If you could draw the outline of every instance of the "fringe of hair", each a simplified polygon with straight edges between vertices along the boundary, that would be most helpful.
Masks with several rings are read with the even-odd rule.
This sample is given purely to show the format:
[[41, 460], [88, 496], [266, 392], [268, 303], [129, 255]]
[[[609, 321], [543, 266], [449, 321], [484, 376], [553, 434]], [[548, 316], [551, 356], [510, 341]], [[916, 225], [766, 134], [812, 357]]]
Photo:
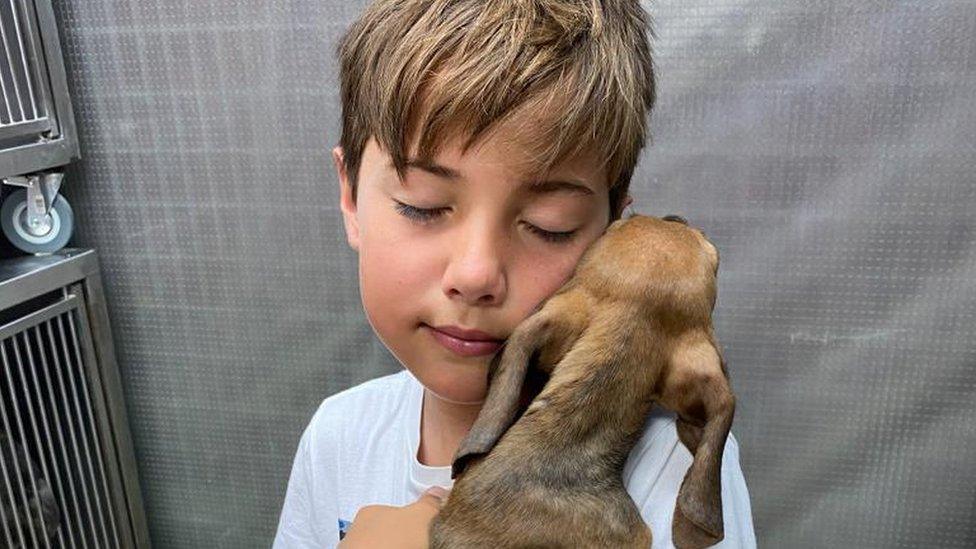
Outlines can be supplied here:
[[340, 144], [345, 152], [346, 170], [354, 184], [367, 139], [373, 137], [389, 153], [402, 180], [412, 143], [419, 159], [432, 160], [448, 138], [465, 138], [463, 153], [505, 122], [525, 154], [525, 173], [543, 174], [568, 157], [588, 151], [605, 163], [613, 208], [625, 195], [633, 170], [647, 137], [647, 119], [655, 100], [654, 74], [648, 37], [651, 33], [649, 18], [636, 0], [376, 0], [342, 37], [337, 49], [341, 67], [342, 131]]

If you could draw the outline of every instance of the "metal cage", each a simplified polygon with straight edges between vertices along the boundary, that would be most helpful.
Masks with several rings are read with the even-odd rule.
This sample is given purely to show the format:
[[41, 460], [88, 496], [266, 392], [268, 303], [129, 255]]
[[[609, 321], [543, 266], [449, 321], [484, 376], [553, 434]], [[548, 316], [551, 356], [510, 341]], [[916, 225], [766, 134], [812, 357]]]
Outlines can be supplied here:
[[0, 419], [0, 547], [149, 547], [148, 532], [100, 277], [94, 250], [65, 248], [57, 254], [0, 261]]
[[45, 170], [68, 163], [79, 156], [79, 150], [75, 123], [68, 91], [59, 37], [51, 2], [47, 0], [0, 0], [0, 132], [0, 178]]

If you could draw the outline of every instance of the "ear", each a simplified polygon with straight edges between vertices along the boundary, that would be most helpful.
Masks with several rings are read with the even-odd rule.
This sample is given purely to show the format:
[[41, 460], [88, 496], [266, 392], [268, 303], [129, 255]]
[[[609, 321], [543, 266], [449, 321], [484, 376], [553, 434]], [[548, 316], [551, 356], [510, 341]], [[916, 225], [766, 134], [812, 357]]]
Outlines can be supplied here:
[[332, 155], [340, 185], [340, 208], [342, 212], [347, 238], [350, 247], [358, 252], [360, 241], [356, 199], [353, 196], [353, 191], [349, 180], [344, 157], [344, 152], [341, 146], [337, 146], [332, 149]]
[[617, 205], [611, 204], [611, 208], [616, 208], [612, 213], [616, 214], [613, 219], [618, 219], [622, 217], [625, 210], [629, 205], [633, 203], [633, 197], [628, 193], [621, 202]]
[[471, 429], [460, 445], [452, 464], [452, 478], [457, 478], [471, 459], [488, 453], [513, 422], [519, 408], [519, 402], [529, 365], [536, 351], [546, 344], [552, 331], [548, 315], [540, 313], [530, 317], [520, 324], [492, 360], [488, 374], [488, 392], [482, 408]]

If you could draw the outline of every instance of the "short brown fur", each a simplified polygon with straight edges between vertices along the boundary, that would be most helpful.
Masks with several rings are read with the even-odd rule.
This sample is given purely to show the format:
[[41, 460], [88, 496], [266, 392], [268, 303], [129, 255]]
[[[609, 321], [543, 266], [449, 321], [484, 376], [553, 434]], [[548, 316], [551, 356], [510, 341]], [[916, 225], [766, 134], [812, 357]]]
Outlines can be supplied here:
[[[718, 252], [702, 233], [675, 216], [661, 218], [636, 215], [615, 222], [587, 251], [570, 280], [516, 329], [491, 364], [488, 394], [482, 410], [455, 457], [454, 471], [458, 478], [443, 509], [431, 524], [430, 541], [433, 548], [497, 547], [650, 547], [652, 534], [623, 485], [622, 470], [654, 402], [676, 412], [679, 438], [695, 457], [678, 493], [672, 528], [673, 543], [680, 548], [709, 546], [724, 538], [720, 483], [722, 454], [734, 414], [735, 400], [710, 321], [716, 298]], [[528, 382], [537, 376], [550, 376], [541, 391], [518, 418]]]

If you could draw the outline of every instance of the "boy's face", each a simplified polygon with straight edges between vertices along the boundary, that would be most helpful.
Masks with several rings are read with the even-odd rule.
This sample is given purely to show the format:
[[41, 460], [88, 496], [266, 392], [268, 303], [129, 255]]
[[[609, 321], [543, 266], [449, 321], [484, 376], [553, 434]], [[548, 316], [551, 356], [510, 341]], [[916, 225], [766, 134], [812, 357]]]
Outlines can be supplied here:
[[[501, 341], [569, 278], [586, 248], [604, 232], [610, 218], [606, 173], [587, 158], [574, 158], [554, 168], [544, 181], [570, 183], [578, 189], [556, 182], [537, 192], [529, 188], [536, 179], [520, 174], [518, 149], [491, 136], [461, 156], [460, 141], [448, 142], [434, 160], [434, 165], [409, 167], [401, 183], [388, 155], [372, 138], [365, 147], [359, 171], [357, 199], [354, 204], [339, 146], [333, 152], [341, 185], [341, 205], [349, 245], [359, 253], [360, 292], [367, 318], [382, 342], [429, 390], [442, 399], [458, 403], [479, 403], [486, 395], [486, 371], [495, 347], [448, 339], [432, 327], [450, 326], [484, 332]], [[451, 343], [482, 355], [453, 351]], [[538, 232], [572, 233], [555, 237]]]

